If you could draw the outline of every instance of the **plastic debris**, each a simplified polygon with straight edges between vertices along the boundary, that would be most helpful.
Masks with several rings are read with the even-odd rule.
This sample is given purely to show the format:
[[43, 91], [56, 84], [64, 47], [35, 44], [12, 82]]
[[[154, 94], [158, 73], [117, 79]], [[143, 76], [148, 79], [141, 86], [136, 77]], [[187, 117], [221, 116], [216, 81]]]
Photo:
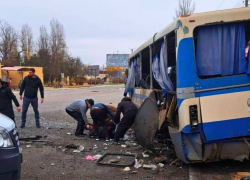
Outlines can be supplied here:
[[71, 135], [73, 134], [68, 132], [67, 135]]
[[74, 150], [73, 153], [80, 153], [82, 151], [78, 150]]
[[98, 148], [97, 145], [94, 145], [93, 149], [97, 149]]
[[124, 145], [121, 145], [121, 147], [126, 148], [128, 146]]
[[157, 166], [152, 164], [151, 165], [147, 165], [145, 164], [144, 163], [143, 168], [148, 169], [154, 170], [157, 169]]
[[53, 163], [51, 163], [51, 166], [55, 166], [55, 164]]
[[126, 167], [122, 170], [125, 172], [126, 172], [130, 171], [130, 167]]
[[142, 154], [144, 158], [148, 158], [150, 156], [148, 154], [142, 153]]
[[105, 147], [104, 149], [107, 150], [109, 148]]
[[132, 174], [134, 174], [138, 173], [138, 171], [132, 171]]
[[98, 159], [103, 155], [96, 154], [98, 155], [94, 155], [93, 157], [96, 161]]
[[79, 146], [79, 151], [82, 151], [80, 152], [84, 151], [85, 147], [82, 145]]
[[141, 168], [142, 166], [143, 165], [139, 163], [137, 159], [135, 159], [135, 163], [134, 167], [137, 169]]
[[85, 158], [82, 159], [89, 161], [95, 161], [95, 158], [94, 157], [89, 155], [90, 156], [86, 156]]
[[26, 145], [27, 148], [31, 148], [33, 146], [29, 145]]
[[163, 163], [159, 163], [158, 166], [162, 168], [164, 167], [164, 164]]

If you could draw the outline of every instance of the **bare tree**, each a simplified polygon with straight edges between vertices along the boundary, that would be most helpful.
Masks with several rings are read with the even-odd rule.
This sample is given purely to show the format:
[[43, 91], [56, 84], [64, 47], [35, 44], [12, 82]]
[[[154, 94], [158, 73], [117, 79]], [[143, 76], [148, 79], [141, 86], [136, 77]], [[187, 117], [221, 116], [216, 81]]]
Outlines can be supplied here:
[[17, 49], [17, 43], [18, 37], [17, 33], [14, 29], [13, 27], [12, 27], [6, 22], [2, 20], [0, 20], [0, 54], [1, 62], [6, 65], [13, 65], [13, 59], [15, 59], [18, 57], [13, 57], [14, 54], [15, 56]]
[[178, 8], [176, 8], [175, 13], [175, 18], [177, 18], [181, 16], [189, 15], [194, 13], [195, 9], [195, 2], [192, 1], [194, 0], [179, 0], [178, 4]]
[[66, 52], [66, 48], [65, 35], [63, 26], [58, 20], [52, 19], [50, 23], [51, 28], [50, 41], [51, 60], [50, 68], [50, 80], [52, 84], [55, 77], [60, 78], [60, 65], [65, 59]]
[[47, 83], [49, 81], [50, 73], [50, 67], [51, 61], [50, 48], [49, 43], [50, 45], [50, 38], [48, 33], [47, 32], [47, 28], [45, 26], [41, 26], [40, 29], [40, 35], [37, 41], [37, 50], [36, 50], [38, 58], [40, 62], [40, 64], [44, 69], [44, 79]]
[[20, 40], [21, 44], [21, 49], [23, 53], [24, 57], [24, 59], [30, 60], [29, 59], [31, 58], [31, 54], [33, 49], [33, 36], [31, 27], [27, 24], [24, 24], [22, 27]]

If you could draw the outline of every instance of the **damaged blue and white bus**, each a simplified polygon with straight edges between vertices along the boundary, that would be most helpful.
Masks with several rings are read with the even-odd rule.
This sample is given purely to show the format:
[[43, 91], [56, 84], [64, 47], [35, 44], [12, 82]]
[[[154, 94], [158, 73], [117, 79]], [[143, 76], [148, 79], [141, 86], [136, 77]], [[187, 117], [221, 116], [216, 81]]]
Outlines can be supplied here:
[[225, 159], [229, 159], [240, 160], [249, 159], [250, 143], [250, 58], [249, 54], [250, 24], [250, 8], [242, 8], [196, 14], [178, 18], [164, 29], [154, 35], [131, 54], [129, 60], [129, 75], [125, 90], [125, 92], [130, 94], [134, 103], [140, 108], [135, 121], [135, 133], [139, 144], [152, 151], [155, 151], [155, 134], [165, 128], [165, 132], [169, 134], [169, 139], [171, 140], [178, 158], [187, 163], [217, 161]]

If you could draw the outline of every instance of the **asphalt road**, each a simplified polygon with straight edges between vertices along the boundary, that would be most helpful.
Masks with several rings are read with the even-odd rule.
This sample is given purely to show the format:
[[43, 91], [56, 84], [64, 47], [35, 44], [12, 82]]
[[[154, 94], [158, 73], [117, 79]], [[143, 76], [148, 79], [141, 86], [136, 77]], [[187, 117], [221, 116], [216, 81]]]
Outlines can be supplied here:
[[[90, 98], [94, 99], [96, 103], [100, 102], [106, 104], [110, 104], [116, 106], [122, 98], [124, 86], [103, 86], [78, 89], [45, 89], [45, 100], [43, 104], [39, 104], [42, 128], [38, 130], [35, 126], [35, 121], [32, 107], [30, 107], [27, 116], [27, 123], [24, 129], [19, 129], [20, 137], [27, 137], [37, 135], [41, 135], [44, 142], [35, 142], [31, 143], [22, 142], [23, 154], [24, 160], [22, 166], [22, 179], [26, 180], [55, 179], [53, 180], [86, 179], [174, 179], [180, 180], [185, 179], [190, 179], [194, 180], [199, 179], [205, 180], [230, 179], [231, 174], [236, 172], [243, 171], [250, 172], [250, 162], [245, 162], [225, 161], [216, 163], [212, 163], [189, 165], [184, 164], [180, 167], [171, 166], [167, 164], [162, 168], [155, 170], [136, 169], [132, 167], [130, 172], [123, 172], [121, 167], [116, 167], [98, 166], [92, 161], [88, 161], [81, 159], [89, 155], [103, 154], [107, 152], [118, 152], [123, 153], [127, 152], [136, 153], [140, 159], [142, 159], [147, 163], [153, 163], [154, 154], [147, 158], [142, 158], [143, 149], [137, 146], [133, 147], [122, 148], [121, 145], [113, 146], [109, 143], [105, 144], [104, 140], [98, 141], [87, 137], [81, 138], [77, 138], [72, 135], [67, 135], [67, 133], [74, 133], [77, 122], [67, 115], [64, 108], [72, 101], [76, 99], [83, 99]], [[69, 144], [82, 145], [86, 148], [83, 153], [73, 153], [73, 149], [65, 150], [65, 146]], [[21, 125], [21, 114], [15, 111], [17, 127]], [[131, 171], [138, 171], [133, 175]], [[14, 93], [18, 96], [18, 92]], [[94, 149], [94, 146], [99, 147]]]

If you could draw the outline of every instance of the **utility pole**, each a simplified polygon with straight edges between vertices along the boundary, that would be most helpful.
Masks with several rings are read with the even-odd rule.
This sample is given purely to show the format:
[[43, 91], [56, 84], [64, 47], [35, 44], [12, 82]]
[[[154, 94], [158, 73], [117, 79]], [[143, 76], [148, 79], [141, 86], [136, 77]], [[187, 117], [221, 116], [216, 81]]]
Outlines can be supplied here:
[[245, 0], [245, 7], [248, 7], [248, 0]]

